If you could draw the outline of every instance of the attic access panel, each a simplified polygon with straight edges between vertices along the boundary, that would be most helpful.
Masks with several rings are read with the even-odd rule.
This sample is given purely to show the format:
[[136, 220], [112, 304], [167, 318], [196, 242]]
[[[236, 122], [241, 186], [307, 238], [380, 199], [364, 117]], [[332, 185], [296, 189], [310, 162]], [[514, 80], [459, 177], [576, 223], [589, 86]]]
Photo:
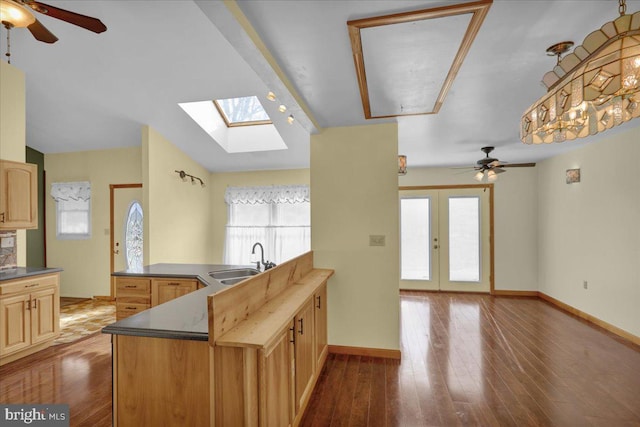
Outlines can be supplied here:
[[424, 114], [436, 114], [439, 110], [493, 1], [482, 0], [474, 2], [452, 5], [416, 11], [349, 21], [347, 22], [365, 118], [369, 119]]

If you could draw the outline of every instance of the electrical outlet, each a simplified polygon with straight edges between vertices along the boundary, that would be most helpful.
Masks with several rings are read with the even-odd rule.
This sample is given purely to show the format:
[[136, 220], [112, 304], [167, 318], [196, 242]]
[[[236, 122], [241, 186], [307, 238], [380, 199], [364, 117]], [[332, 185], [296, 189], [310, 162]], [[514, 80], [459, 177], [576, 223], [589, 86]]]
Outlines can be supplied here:
[[585, 279], [583, 282], [583, 287], [584, 289], [588, 289], [588, 283]]
[[369, 235], [369, 246], [385, 246], [385, 236], [383, 235]]

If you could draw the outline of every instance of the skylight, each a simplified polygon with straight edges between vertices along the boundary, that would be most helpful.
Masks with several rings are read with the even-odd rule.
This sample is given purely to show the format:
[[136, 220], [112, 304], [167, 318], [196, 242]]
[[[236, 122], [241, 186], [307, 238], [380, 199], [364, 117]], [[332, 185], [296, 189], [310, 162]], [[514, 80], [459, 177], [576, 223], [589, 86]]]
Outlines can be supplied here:
[[231, 98], [214, 100], [214, 104], [228, 127], [257, 125], [272, 124], [271, 120], [256, 96], [249, 96], [247, 97]]

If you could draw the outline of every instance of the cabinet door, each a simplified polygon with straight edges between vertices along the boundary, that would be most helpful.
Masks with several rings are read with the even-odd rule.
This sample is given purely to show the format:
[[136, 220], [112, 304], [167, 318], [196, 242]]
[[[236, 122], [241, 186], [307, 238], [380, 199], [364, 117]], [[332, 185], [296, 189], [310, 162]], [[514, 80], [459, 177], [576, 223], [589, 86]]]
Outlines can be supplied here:
[[6, 355], [25, 348], [31, 344], [31, 334], [30, 323], [31, 319], [30, 310], [30, 294], [22, 294], [0, 299], [0, 315], [2, 320], [2, 324], [0, 328], [0, 355]]
[[37, 213], [37, 165], [2, 160], [0, 163], [0, 180], [2, 183], [2, 188], [0, 188], [0, 229], [16, 229], [37, 228], [38, 224]]
[[291, 354], [292, 350], [290, 340], [293, 331], [285, 330], [276, 341], [270, 349], [261, 350], [262, 357], [260, 369], [260, 390], [259, 395], [263, 396], [260, 404], [259, 425], [266, 427], [285, 427], [291, 425], [292, 414], [291, 405], [291, 361]]
[[315, 355], [317, 363], [316, 365], [318, 370], [322, 366], [327, 355], [328, 345], [327, 320], [327, 286], [325, 282], [314, 295], [315, 313]]
[[314, 334], [314, 300], [310, 297], [295, 317], [295, 402], [296, 414], [311, 391], [311, 385], [315, 367]]
[[58, 334], [59, 330], [59, 300], [58, 293], [56, 288], [50, 288], [31, 293], [31, 343], [36, 344], [40, 342], [55, 338]]
[[155, 306], [195, 291], [197, 288], [197, 281], [185, 280], [153, 280], [152, 285], [152, 306]]

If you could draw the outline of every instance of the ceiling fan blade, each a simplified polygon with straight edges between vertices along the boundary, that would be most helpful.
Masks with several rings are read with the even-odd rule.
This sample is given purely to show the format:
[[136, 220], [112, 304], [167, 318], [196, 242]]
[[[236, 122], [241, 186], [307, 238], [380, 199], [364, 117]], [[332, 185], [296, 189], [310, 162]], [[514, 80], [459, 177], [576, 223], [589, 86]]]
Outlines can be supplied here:
[[36, 11], [52, 17], [81, 27], [96, 33], [101, 33], [107, 30], [107, 28], [99, 19], [83, 15], [38, 2], [39, 1], [29, 1], [24, 3]]
[[507, 171], [505, 170], [500, 167], [496, 167], [491, 169], [492, 170], [497, 174], [503, 173]]
[[50, 32], [43, 24], [36, 19], [34, 22], [27, 27], [33, 36], [38, 40], [42, 42], [49, 43], [54, 43], [59, 40], [55, 35]]
[[536, 165], [536, 163], [509, 163], [505, 164], [501, 164], [500, 167], [535, 167]]

